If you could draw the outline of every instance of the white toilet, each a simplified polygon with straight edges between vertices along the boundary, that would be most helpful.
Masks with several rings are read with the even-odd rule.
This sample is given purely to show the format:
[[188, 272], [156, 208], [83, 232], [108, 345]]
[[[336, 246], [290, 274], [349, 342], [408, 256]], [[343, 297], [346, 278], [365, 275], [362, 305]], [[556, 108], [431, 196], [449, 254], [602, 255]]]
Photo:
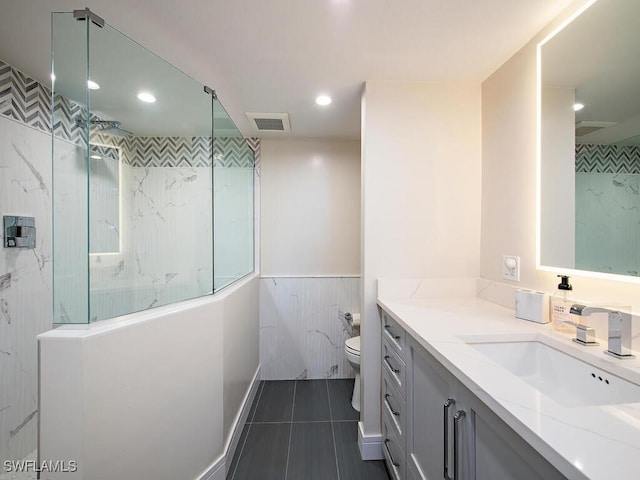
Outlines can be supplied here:
[[348, 360], [354, 370], [356, 375], [355, 378], [354, 387], [351, 404], [354, 409], [359, 412], [360, 410], [360, 336], [356, 336], [348, 339], [345, 342], [345, 353]]

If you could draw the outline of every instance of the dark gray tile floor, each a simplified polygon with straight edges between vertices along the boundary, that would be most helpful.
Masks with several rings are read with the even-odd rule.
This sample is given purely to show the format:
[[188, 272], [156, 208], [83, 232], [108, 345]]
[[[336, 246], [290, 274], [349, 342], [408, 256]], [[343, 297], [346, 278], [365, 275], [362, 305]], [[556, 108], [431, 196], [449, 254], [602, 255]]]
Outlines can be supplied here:
[[357, 423], [360, 415], [350, 405], [354, 379], [327, 380], [271, 381], [261, 382], [227, 475], [228, 480], [389, 480], [384, 461], [362, 461], [357, 443]]

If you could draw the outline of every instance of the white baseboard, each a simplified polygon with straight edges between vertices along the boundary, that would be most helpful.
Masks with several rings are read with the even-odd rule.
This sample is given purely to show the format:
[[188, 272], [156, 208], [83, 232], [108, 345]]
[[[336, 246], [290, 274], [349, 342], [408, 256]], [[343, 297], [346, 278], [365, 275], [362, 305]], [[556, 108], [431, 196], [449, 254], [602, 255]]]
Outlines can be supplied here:
[[229, 464], [231, 463], [250, 410], [256, 395], [260, 383], [261, 375], [261, 366], [258, 366], [253, 378], [250, 386], [246, 393], [242, 403], [242, 407], [234, 419], [233, 432], [226, 442], [222, 455], [212, 463], [205, 473], [200, 476], [198, 480], [225, 480], [227, 460]]
[[259, 365], [255, 373], [251, 384], [243, 400], [243, 406], [238, 413], [234, 421], [233, 428], [233, 433], [228, 440], [225, 446], [225, 454], [230, 463], [234, 455], [242, 433], [242, 431], [246, 422], [260, 383], [261, 377], [261, 366]]
[[363, 423], [358, 421], [358, 444], [362, 460], [380, 460], [384, 459], [382, 447], [382, 434], [369, 435], [365, 435], [363, 431]]
[[200, 478], [200, 480], [225, 480], [226, 473], [225, 462], [225, 455], [222, 455], [214, 462], [205, 475]]

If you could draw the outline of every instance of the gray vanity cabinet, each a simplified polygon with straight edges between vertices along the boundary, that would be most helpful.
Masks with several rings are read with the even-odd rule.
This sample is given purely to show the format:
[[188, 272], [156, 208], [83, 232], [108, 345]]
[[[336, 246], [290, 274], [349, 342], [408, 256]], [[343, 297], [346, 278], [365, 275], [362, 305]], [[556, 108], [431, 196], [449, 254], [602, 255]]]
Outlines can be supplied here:
[[406, 375], [406, 423], [407, 478], [418, 480], [448, 479], [454, 480], [552, 480], [565, 478], [469, 390], [438, 361], [412, 338], [407, 336], [406, 343], [409, 360]]
[[505, 480], [516, 479], [558, 480], [567, 478], [559, 472], [496, 415], [475, 397], [471, 397], [470, 410], [474, 420], [473, 431], [473, 439], [475, 446], [475, 477], [470, 477], [478, 480]]
[[462, 391], [462, 385], [438, 362], [411, 338], [407, 337], [407, 343], [410, 360], [407, 384], [407, 447], [409, 477], [417, 479], [462, 479], [473, 478], [469, 441], [472, 431], [472, 424]]

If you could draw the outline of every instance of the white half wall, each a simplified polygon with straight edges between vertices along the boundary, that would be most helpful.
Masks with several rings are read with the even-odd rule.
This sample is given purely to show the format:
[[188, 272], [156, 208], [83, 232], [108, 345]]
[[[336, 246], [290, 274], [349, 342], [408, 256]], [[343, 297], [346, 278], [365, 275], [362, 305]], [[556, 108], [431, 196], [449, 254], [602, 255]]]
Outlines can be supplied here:
[[480, 251], [480, 212], [481, 158], [481, 118], [480, 85], [460, 84], [367, 82], [362, 103], [362, 280], [361, 374], [362, 380], [361, 431], [364, 436], [380, 435], [380, 322], [376, 299], [376, 278], [400, 278], [477, 277]]
[[47, 478], [106, 480], [116, 478], [199, 479], [204, 472], [217, 468], [242, 406], [242, 401], [258, 368], [258, 277], [254, 274], [222, 293], [93, 324], [86, 329], [59, 328], [39, 336], [40, 360], [40, 461], [76, 460], [79, 468], [75, 473], [51, 473]]

